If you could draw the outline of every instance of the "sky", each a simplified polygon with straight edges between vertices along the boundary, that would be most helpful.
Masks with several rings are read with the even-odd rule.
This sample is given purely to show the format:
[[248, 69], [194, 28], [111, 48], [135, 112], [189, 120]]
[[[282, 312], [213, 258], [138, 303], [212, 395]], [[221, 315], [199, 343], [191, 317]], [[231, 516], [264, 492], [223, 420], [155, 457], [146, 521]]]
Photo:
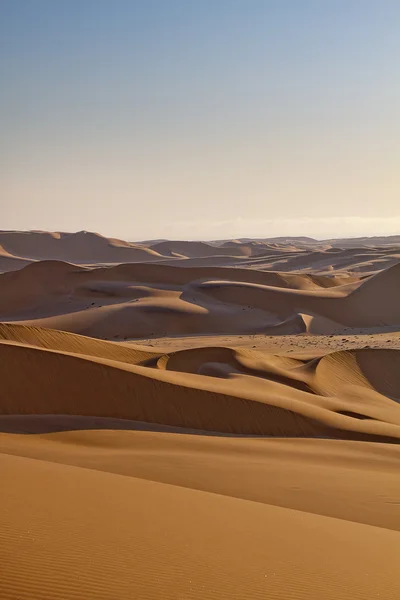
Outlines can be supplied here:
[[400, 2], [393, 0], [0, 0], [0, 229], [71, 231], [88, 230], [129, 240], [166, 238], [183, 239], [217, 239], [287, 235], [308, 235], [318, 238], [400, 234]]

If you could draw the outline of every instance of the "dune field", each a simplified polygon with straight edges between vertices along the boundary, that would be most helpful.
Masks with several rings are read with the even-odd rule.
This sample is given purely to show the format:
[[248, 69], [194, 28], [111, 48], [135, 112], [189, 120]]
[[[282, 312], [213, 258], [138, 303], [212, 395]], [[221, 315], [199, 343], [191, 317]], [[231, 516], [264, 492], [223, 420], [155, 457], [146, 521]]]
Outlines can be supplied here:
[[397, 600], [400, 594], [400, 237], [316, 241], [308, 237], [194, 242], [160, 240], [131, 243], [88, 232], [64, 233], [1, 231], [0, 236], [0, 600], [154, 599]]

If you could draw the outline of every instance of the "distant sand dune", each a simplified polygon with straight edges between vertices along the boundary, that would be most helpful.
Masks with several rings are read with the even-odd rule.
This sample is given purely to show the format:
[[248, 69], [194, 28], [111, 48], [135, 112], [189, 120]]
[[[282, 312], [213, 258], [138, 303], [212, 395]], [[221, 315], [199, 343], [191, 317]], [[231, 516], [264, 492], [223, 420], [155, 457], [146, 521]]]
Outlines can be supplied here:
[[114, 265], [118, 263], [139, 263], [158, 262], [183, 266], [230, 266], [234, 264], [252, 268], [276, 271], [300, 271], [324, 273], [332, 276], [332, 270], [345, 276], [349, 273], [372, 273], [395, 264], [400, 260], [400, 237], [370, 239], [364, 238], [349, 240], [330, 240], [319, 242], [310, 238], [276, 238], [272, 240], [231, 240], [223, 242], [154, 241], [135, 243], [105, 237], [95, 233], [83, 231], [74, 233], [31, 231], [27, 232], [11, 231], [0, 231], [0, 271], [7, 271], [23, 267], [28, 263], [40, 260], [57, 260], [85, 265]]

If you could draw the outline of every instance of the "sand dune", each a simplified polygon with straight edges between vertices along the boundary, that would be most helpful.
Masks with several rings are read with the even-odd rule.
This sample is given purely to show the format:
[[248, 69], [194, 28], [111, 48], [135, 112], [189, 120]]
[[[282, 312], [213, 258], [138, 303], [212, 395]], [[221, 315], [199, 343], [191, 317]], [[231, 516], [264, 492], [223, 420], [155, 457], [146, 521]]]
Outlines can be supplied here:
[[[116, 423], [105, 419], [97, 424], [97, 430], [81, 431], [91, 425], [92, 418], [82, 418], [77, 430], [33, 436], [0, 434], [2, 453], [87, 468], [245, 499], [395, 530], [400, 530], [396, 500], [399, 488], [398, 477], [399, 446], [345, 441], [297, 439], [293, 440], [193, 435], [183, 433], [144, 431], [138, 424], [134, 430], [121, 430]], [[60, 416], [59, 423], [68, 418]], [[57, 420], [52, 416], [53, 427]]]
[[[127, 419], [213, 432], [298, 437], [334, 437], [342, 439], [371, 439], [391, 442], [400, 438], [400, 410], [394, 399], [389, 399], [399, 386], [400, 350], [372, 350], [335, 353], [322, 358], [303, 361], [250, 349], [210, 348], [194, 349], [165, 355], [117, 346], [114, 352], [110, 343], [93, 341], [70, 335], [43, 331], [36, 333], [30, 329], [1, 326], [0, 371], [3, 394], [0, 409], [3, 414], [66, 414]], [[382, 372], [387, 375], [384, 383], [379, 379]], [[370, 400], [367, 405], [364, 401], [366, 395]]]
[[155, 241], [134, 244], [90, 233], [0, 232], [0, 439], [0, 599], [147, 598], [274, 599], [397, 600], [400, 594], [397, 559], [400, 542], [400, 249], [397, 239], [330, 240], [322, 242], [303, 237], [268, 240], [228, 240], [213, 242]]
[[74, 234], [41, 232], [0, 232], [0, 243], [6, 251], [12, 255], [22, 258], [37, 260], [49, 259], [80, 263], [115, 262], [136, 262], [148, 260], [153, 260], [160, 256], [151, 249], [118, 240], [108, 239], [98, 234], [83, 231]]
[[27, 232], [11, 231], [0, 231], [0, 272], [14, 270], [37, 260], [58, 260], [76, 264], [93, 266], [126, 263], [156, 262], [181, 266], [236, 266], [273, 271], [321, 273], [332, 276], [332, 270], [345, 276], [365, 273], [370, 274], [397, 263], [400, 258], [400, 243], [398, 235], [387, 238], [362, 238], [350, 240], [329, 240], [320, 242], [309, 238], [275, 238], [263, 240], [230, 240], [222, 242], [196, 242], [161, 240], [134, 243], [102, 236], [95, 233], [84, 231], [73, 233], [31, 231]]
[[400, 300], [399, 293], [400, 263], [360, 280], [343, 280], [308, 274], [290, 274], [218, 267], [178, 268], [166, 265], [137, 264], [91, 269], [57, 261], [39, 261], [18, 271], [1, 274], [0, 320], [69, 331], [95, 337], [119, 339], [157, 337], [176, 335], [261, 333], [268, 335], [306, 333], [333, 334], [368, 328], [386, 330], [397, 327], [400, 322]]

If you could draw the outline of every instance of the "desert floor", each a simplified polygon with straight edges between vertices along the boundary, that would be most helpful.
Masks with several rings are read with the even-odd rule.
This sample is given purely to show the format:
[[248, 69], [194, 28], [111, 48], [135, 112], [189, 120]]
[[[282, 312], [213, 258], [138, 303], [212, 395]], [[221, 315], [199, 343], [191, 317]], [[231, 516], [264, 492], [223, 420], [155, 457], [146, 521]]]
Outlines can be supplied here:
[[315, 241], [308, 238], [212, 242], [125, 242], [90, 233], [0, 232], [0, 600], [154, 599], [393, 600], [400, 596], [400, 239], [372, 239]]

